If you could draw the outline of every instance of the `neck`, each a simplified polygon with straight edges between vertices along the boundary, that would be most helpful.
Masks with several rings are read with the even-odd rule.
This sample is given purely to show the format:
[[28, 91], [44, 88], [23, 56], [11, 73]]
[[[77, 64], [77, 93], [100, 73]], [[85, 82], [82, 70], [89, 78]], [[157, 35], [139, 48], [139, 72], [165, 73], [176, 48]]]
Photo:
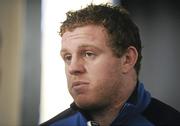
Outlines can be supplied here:
[[110, 126], [111, 124], [115, 119], [118, 115], [124, 104], [130, 97], [134, 90], [136, 85], [136, 82], [134, 82], [133, 86], [128, 86], [132, 88], [128, 89], [128, 91], [126, 90], [128, 93], [129, 94], [123, 93], [125, 94], [124, 98], [120, 100], [120, 98], [115, 100], [116, 101], [111, 102], [113, 103], [109, 105], [105, 107], [104, 107], [101, 109], [97, 109], [93, 111], [92, 110], [88, 112], [88, 113], [93, 120], [94, 121], [100, 124], [100, 126]]
[[97, 122], [100, 126], [110, 126], [113, 121], [117, 116], [124, 103], [123, 101], [121, 104], [114, 106], [105, 107], [105, 108], [100, 110], [100, 109], [88, 112], [88, 113], [93, 120], [93, 121]]
[[96, 122], [101, 126], [110, 126], [115, 119], [118, 115], [124, 104], [130, 97], [134, 90], [136, 86], [137, 80], [136, 76], [133, 76], [133, 80], [132, 78], [127, 78], [125, 82], [124, 80], [124, 84], [123, 82], [121, 88], [117, 88], [120, 89], [116, 92], [114, 92], [114, 94], [113, 98], [112, 98], [110, 103], [105, 106], [102, 107], [102, 106], [95, 109], [92, 109], [85, 112], [92, 120]]

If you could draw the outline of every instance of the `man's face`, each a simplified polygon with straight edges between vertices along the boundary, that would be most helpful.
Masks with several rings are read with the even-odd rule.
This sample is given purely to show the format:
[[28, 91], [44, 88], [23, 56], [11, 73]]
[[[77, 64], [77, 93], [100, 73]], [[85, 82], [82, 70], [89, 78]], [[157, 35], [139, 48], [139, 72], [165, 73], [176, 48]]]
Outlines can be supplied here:
[[122, 82], [123, 78], [121, 69], [123, 65], [121, 59], [114, 56], [112, 50], [107, 45], [108, 40], [108, 36], [106, 31], [103, 27], [99, 26], [91, 25], [81, 27], [77, 28], [72, 31], [68, 31], [63, 34], [62, 39], [62, 44], [61, 55], [65, 63], [65, 69], [67, 78], [68, 86], [69, 91], [73, 98], [75, 102], [80, 108], [89, 109], [96, 109], [101, 107], [105, 107], [112, 104], [117, 100], [120, 100], [123, 95], [122, 91], [124, 86]]

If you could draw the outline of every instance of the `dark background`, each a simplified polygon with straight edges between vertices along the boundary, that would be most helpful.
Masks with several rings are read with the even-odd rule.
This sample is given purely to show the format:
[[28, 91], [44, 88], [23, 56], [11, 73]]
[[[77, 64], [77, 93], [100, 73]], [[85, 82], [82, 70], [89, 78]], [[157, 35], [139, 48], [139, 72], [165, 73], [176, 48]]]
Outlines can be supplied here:
[[180, 45], [180, 1], [176, 0], [118, 0], [114, 0], [114, 4], [120, 4], [124, 6], [124, 7], [128, 9], [133, 19], [138, 26], [140, 30], [140, 34], [142, 42], [143, 48], [143, 54], [142, 65], [140, 75], [140, 81], [144, 83], [146, 88], [151, 92], [151, 95], [172, 106], [180, 111], [180, 49], [179, 51]]

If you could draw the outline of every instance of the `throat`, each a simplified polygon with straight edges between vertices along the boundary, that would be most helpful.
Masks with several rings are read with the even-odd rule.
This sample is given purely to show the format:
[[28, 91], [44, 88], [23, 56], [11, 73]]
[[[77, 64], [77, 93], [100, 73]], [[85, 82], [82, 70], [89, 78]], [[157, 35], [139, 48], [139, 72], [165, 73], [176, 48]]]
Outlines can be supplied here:
[[90, 110], [86, 111], [86, 115], [88, 115], [88, 119], [93, 121], [100, 125], [101, 126], [110, 126], [113, 121], [117, 116], [119, 112], [123, 105], [122, 103], [121, 105], [117, 107], [117, 106], [112, 107], [112, 106], [99, 109]]

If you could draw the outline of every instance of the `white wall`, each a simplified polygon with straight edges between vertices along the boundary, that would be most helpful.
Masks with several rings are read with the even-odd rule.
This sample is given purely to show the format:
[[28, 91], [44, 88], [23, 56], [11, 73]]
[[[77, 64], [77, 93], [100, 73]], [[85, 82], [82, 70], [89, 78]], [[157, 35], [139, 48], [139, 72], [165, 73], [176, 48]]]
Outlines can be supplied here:
[[62, 111], [69, 107], [70, 103], [73, 101], [71, 97], [68, 92], [67, 87], [65, 74], [64, 69], [64, 63], [61, 58], [60, 55], [61, 39], [58, 33], [61, 22], [65, 20], [65, 13], [70, 10], [76, 10], [81, 8], [91, 3], [92, 2], [96, 4], [109, 2], [112, 0], [58, 0], [43, 0], [42, 3], [43, 7], [42, 16], [42, 41], [43, 39], [42, 48], [42, 76], [41, 95], [41, 99], [40, 122], [43, 122], [53, 117]]

